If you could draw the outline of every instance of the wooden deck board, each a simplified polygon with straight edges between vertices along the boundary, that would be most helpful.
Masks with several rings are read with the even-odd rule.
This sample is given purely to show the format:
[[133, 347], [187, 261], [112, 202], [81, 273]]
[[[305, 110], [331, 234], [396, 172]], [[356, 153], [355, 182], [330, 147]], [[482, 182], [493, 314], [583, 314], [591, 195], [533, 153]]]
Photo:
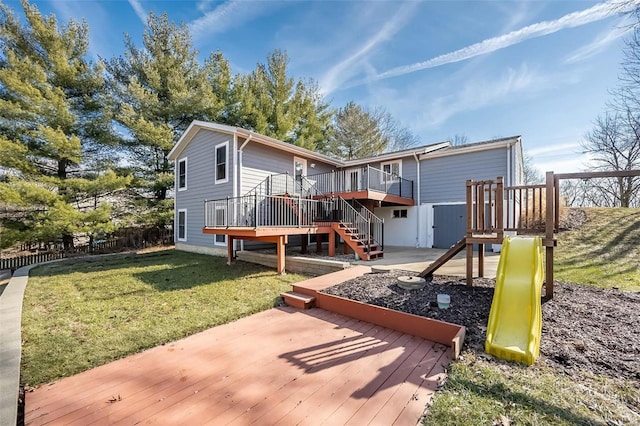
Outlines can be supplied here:
[[216, 327], [164, 346], [160, 346], [39, 388], [26, 395], [26, 424], [208, 424], [319, 424], [325, 420], [330, 424], [339, 419], [346, 421], [392, 419], [390, 424], [399, 419], [417, 419], [422, 415], [424, 404], [433, 393], [438, 382], [431, 377], [433, 372], [441, 375], [450, 359], [450, 352], [440, 345], [385, 328], [318, 309], [299, 311], [288, 308], [280, 308], [263, 312], [223, 326]]

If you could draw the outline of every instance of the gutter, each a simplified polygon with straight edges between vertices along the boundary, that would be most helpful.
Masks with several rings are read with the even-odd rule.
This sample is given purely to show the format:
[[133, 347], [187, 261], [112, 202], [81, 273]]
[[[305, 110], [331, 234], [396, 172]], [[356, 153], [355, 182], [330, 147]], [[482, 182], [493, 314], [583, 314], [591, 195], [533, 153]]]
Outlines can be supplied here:
[[[236, 176], [238, 181], [236, 186], [236, 190], [239, 197], [240, 187], [242, 184], [242, 174], [243, 160], [242, 162], [243, 154], [243, 150], [246, 145], [251, 141], [253, 137], [253, 133], [249, 132], [248, 136], [243, 143], [237, 150], [237, 171]], [[244, 240], [240, 240], [240, 250], [243, 251], [244, 249]], [[235, 137], [237, 142], [237, 134], [233, 137]]]
[[[243, 150], [246, 145], [251, 141], [253, 137], [253, 133], [249, 132], [249, 135], [238, 149], [237, 151], [238, 155], [237, 164], [238, 170], [237, 174], [238, 184], [236, 189], [238, 193], [236, 196], [240, 196], [239, 191], [240, 193], [240, 187], [242, 184], [242, 172], [243, 160], [242, 162], [243, 154]], [[236, 137], [237, 139], [237, 134]]]

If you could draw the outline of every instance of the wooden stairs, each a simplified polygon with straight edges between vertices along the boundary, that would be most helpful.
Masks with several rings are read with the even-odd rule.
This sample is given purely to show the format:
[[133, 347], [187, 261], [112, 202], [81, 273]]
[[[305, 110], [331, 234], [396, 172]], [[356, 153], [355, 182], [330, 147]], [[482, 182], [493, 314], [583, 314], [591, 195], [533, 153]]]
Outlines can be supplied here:
[[281, 297], [283, 297], [285, 303], [289, 306], [293, 307], [297, 309], [309, 309], [314, 307], [316, 298], [307, 294], [300, 293], [295, 291], [289, 291], [280, 293]]
[[366, 235], [359, 234], [357, 229], [345, 223], [340, 222], [338, 223], [333, 223], [332, 228], [361, 259], [369, 261], [383, 257], [383, 251], [379, 244], [372, 239], [368, 241]]

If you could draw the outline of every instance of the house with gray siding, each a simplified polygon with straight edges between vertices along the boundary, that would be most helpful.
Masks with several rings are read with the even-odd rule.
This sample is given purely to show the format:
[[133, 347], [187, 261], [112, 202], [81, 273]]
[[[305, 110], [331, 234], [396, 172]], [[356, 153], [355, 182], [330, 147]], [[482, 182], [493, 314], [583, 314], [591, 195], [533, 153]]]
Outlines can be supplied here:
[[193, 121], [168, 156], [175, 164], [175, 240], [177, 249], [232, 257], [234, 251], [274, 243], [282, 253], [286, 244], [301, 245], [303, 251], [315, 241], [317, 249], [328, 242], [331, 251], [342, 240], [345, 251], [353, 251], [365, 260], [383, 256], [383, 245], [448, 248], [451, 240], [464, 236], [464, 222], [461, 229], [455, 219], [464, 206], [466, 179], [487, 180], [502, 176], [506, 186], [522, 184], [523, 168], [521, 141], [519, 136], [457, 146], [448, 142], [436, 143], [356, 160], [343, 161], [243, 129], [209, 122]]

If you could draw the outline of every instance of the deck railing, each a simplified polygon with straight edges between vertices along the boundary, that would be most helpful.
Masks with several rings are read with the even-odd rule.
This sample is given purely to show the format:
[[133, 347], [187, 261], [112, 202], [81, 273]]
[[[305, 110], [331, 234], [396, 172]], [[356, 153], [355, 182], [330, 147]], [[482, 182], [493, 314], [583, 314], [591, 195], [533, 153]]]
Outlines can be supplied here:
[[399, 176], [370, 166], [338, 170], [307, 176], [308, 180], [315, 185], [316, 191], [326, 194], [353, 192], [371, 190], [401, 197], [413, 199], [413, 181], [402, 178]]
[[249, 191], [244, 195], [256, 195], [260, 196], [271, 195], [299, 195], [304, 198], [310, 198], [318, 194], [314, 184], [305, 177], [301, 176], [296, 177], [291, 175], [288, 173], [276, 174], [270, 175]]
[[292, 197], [286, 196], [248, 194], [244, 196], [205, 201], [205, 227], [221, 228], [240, 227], [258, 228], [263, 227], [295, 227], [312, 226], [316, 223], [331, 221], [332, 200], [319, 200], [304, 198], [300, 196]]
[[356, 229], [358, 236], [369, 249], [371, 243], [375, 242], [382, 246], [383, 242], [383, 221], [365, 208], [360, 211], [340, 197], [334, 197], [318, 200], [299, 197], [249, 194], [244, 196], [205, 201], [205, 227], [212, 228], [235, 228], [239, 227], [252, 228], [277, 227], [303, 227], [316, 226], [333, 222], [339, 222], [352, 229]]

